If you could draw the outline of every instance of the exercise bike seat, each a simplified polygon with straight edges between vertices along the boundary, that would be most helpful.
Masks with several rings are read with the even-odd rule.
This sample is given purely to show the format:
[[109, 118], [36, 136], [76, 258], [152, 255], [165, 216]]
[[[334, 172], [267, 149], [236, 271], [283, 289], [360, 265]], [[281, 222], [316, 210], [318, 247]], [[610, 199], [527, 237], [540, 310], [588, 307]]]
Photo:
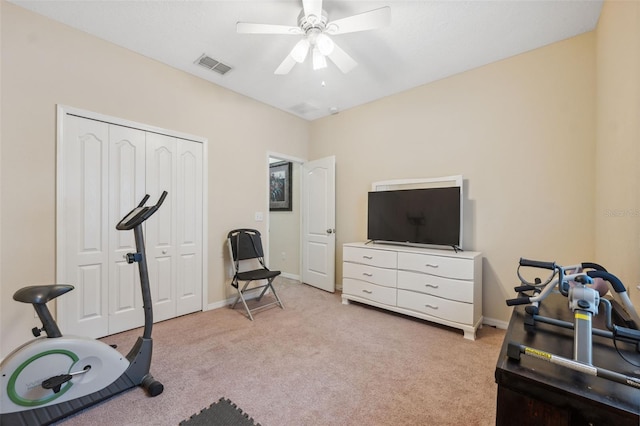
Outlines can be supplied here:
[[51, 300], [74, 289], [73, 285], [67, 285], [55, 284], [53, 285], [41, 285], [24, 287], [15, 292], [13, 296], [13, 299], [20, 302], [32, 304], [45, 304]]

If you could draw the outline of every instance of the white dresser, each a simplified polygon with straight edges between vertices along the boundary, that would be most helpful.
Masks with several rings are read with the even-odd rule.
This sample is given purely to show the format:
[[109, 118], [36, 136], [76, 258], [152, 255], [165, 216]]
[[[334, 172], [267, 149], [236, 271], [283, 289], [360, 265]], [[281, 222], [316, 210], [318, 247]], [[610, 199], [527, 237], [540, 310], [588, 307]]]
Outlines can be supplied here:
[[343, 245], [343, 281], [342, 300], [344, 304], [355, 301], [464, 330], [464, 338], [474, 340], [477, 329], [482, 325], [482, 257], [480, 252], [460, 252], [373, 243], [351, 243]]

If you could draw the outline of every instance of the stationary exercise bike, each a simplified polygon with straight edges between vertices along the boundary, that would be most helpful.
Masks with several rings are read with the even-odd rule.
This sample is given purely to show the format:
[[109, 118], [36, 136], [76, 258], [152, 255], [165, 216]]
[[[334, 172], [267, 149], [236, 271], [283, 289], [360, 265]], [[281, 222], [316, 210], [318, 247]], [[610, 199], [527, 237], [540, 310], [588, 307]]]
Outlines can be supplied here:
[[[116, 229], [121, 231], [133, 229], [137, 252], [127, 254], [127, 263], [138, 263], [144, 311], [144, 331], [126, 357], [109, 345], [91, 338], [76, 336], [63, 336], [45, 303], [72, 290], [72, 285], [45, 285], [25, 287], [17, 291], [13, 296], [16, 301], [32, 304], [43, 325], [42, 329], [35, 328], [31, 331], [37, 338], [20, 346], [7, 356], [0, 365], [0, 425], [45, 425], [63, 418], [138, 385], [146, 389], [150, 396], [156, 396], [163, 392], [163, 385], [149, 373], [152, 354], [152, 341], [151, 336], [153, 321], [152, 305], [142, 224], [159, 209], [167, 195], [165, 190], [155, 206], [145, 206], [149, 194], [117, 224]], [[47, 337], [40, 335], [43, 330]]]
[[[627, 342], [637, 356], [640, 352], [640, 319], [627, 294], [624, 284], [615, 276], [596, 263], [585, 263], [564, 267], [553, 262], [547, 262], [525, 259], [519, 259], [518, 276], [522, 285], [514, 288], [520, 297], [506, 300], [507, 306], [526, 305], [525, 330], [535, 332], [536, 322], [572, 330], [574, 339], [573, 350], [573, 360], [515, 342], [508, 342], [507, 357], [519, 361], [522, 355], [534, 357], [572, 370], [599, 377], [634, 388], [640, 389], [640, 377], [631, 376], [595, 366], [592, 359], [593, 335], [611, 339], [621, 358], [635, 366], [640, 366], [622, 355], [617, 346], [617, 342]], [[568, 307], [573, 313], [573, 323], [539, 315], [539, 304], [552, 292], [558, 292], [568, 299]], [[520, 273], [520, 267], [548, 269], [552, 272], [545, 281], [538, 279], [533, 282], [524, 279]], [[607, 283], [613, 295], [613, 301], [606, 299], [593, 287], [595, 279], [600, 279]], [[618, 304], [623, 312], [620, 316], [625, 318], [625, 326], [619, 326], [613, 323], [612, 302]], [[592, 327], [592, 320], [599, 312], [599, 305], [604, 309], [606, 330]]]

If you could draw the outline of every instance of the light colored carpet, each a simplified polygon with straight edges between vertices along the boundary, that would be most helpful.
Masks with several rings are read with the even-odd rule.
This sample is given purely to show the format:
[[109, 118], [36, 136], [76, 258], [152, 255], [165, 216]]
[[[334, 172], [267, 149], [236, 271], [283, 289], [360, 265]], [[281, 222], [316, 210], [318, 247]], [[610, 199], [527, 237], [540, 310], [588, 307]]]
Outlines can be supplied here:
[[[151, 373], [166, 386], [164, 393], [154, 398], [148, 397], [142, 389], [135, 388], [59, 423], [66, 425], [175, 425], [224, 397], [229, 398], [257, 422], [265, 426], [288, 425], [495, 425], [496, 387], [493, 374], [505, 331], [486, 326], [480, 330], [476, 341], [464, 340], [460, 331], [357, 304], [343, 305], [339, 294], [332, 294], [286, 279], [280, 279], [275, 286], [286, 308], [273, 307], [256, 314], [253, 323], [242, 315], [238, 306], [235, 311], [228, 308], [193, 314], [156, 324], [153, 331], [154, 349]], [[102, 339], [108, 343], [114, 343], [125, 354], [141, 331], [134, 330]]]

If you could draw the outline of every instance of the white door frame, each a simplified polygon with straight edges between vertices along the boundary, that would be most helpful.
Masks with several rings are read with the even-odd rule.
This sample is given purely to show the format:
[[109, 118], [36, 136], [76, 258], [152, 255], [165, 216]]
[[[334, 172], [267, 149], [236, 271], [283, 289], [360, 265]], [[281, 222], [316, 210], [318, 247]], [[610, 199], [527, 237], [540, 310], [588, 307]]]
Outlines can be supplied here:
[[[157, 133], [201, 143], [203, 148], [203, 212], [202, 232], [203, 230], [202, 253], [202, 303], [201, 310], [203, 311], [207, 308], [208, 294], [208, 176], [208, 139], [206, 138], [123, 119], [65, 105], [57, 104], [56, 156], [57, 168], [56, 177], [56, 282], [63, 282], [65, 275], [65, 237], [63, 230], [63, 200], [65, 196], [63, 172], [64, 168], [62, 147], [64, 134], [64, 119], [66, 115], [72, 115], [80, 117], [138, 129], [149, 132]], [[56, 317], [60, 319], [60, 313], [56, 312]]]

